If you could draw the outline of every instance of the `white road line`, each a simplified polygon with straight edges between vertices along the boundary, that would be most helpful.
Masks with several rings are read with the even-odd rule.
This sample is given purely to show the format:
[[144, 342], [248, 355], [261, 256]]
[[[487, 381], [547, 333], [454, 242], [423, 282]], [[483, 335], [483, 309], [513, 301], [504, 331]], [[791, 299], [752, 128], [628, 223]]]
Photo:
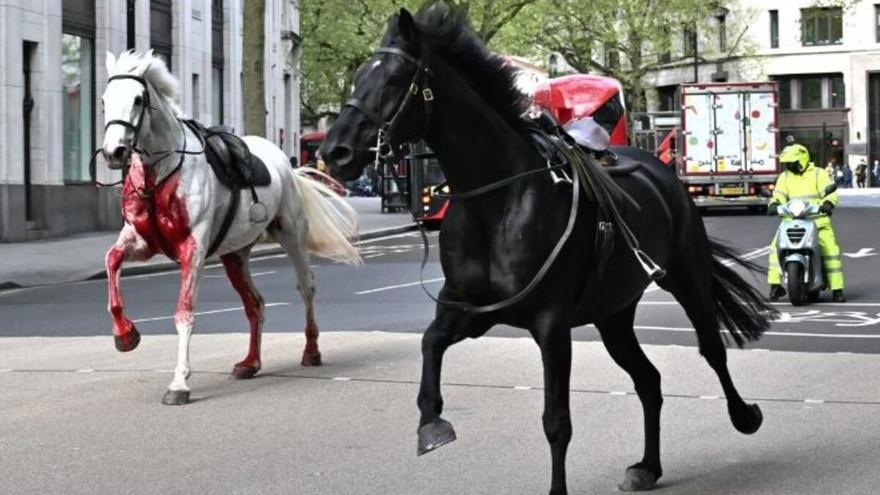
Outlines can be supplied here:
[[[195, 316], [215, 314], [231, 312], [243, 311], [244, 307], [236, 307], [234, 308], [229, 308], [199, 312], [194, 313]], [[140, 323], [167, 320], [173, 320], [174, 316], [170, 315], [171, 316], [165, 316], [149, 318], [145, 318], [133, 320], [133, 323]], [[271, 307], [291, 305], [291, 303], [283, 302], [278, 302], [274, 303], [269, 303], [265, 304], [265, 308]]]
[[803, 403], [816, 404], [821, 404], [825, 402], [824, 400], [818, 399], [804, 399]]
[[513, 386], [515, 387], [511, 387], [515, 390], [521, 390], [525, 391], [528, 390], [532, 390], [532, 387], [528, 386]]
[[[866, 339], [880, 339], [880, 334], [838, 334], [816, 333], [794, 332], [774, 332], [764, 332], [764, 336], [797, 337], [841, 338]], [[637, 330], [663, 331], [674, 332], [691, 332], [696, 331], [692, 328], [688, 327], [641, 326], [637, 325], [633, 327]], [[725, 332], [726, 330], [721, 330]]]
[[718, 396], [705, 395], [701, 395], [700, 397], [699, 395], [699, 399], [706, 400], [717, 400], [721, 398]]
[[97, 370], [89, 368], [87, 369], [77, 369], [76, 372], [79, 373], [93, 373]]
[[351, 381], [351, 378], [349, 377], [333, 377], [332, 380], [335, 381]]
[[609, 395], [619, 396], [623, 396], [627, 395], [627, 392], [623, 391], [611, 391], [610, 390]]
[[[861, 307], [880, 307], [880, 303], [874, 302], [849, 302], [843, 303], [821, 302], [819, 303], [812, 303], [808, 306], [801, 307], [800, 309], [808, 309], [815, 306], [834, 307], [840, 306]], [[676, 301], [640, 301], [638, 305], [670, 306], [677, 306], [680, 304]], [[770, 305], [777, 306], [791, 306], [790, 303], [784, 302], [775, 302]]]
[[[407, 287], [416, 286], [420, 284], [420, 282], [414, 282], [410, 283], [396, 285], [383, 287], [361, 291], [355, 292], [354, 295], [363, 295], [375, 293]], [[440, 282], [445, 280], [445, 277], [424, 280], [425, 284]]]
[[13, 369], [0, 369], [0, 373], [9, 373], [13, 371]]
[[366, 259], [380, 257], [385, 255], [385, 253], [374, 253], [376, 254], [364, 255], [363, 258]]

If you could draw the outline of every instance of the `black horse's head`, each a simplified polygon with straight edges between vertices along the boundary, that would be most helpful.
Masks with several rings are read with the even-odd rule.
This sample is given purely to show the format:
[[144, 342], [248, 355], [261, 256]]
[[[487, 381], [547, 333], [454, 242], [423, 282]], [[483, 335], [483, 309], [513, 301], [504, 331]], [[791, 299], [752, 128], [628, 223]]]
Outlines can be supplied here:
[[353, 92], [326, 136], [319, 152], [334, 177], [343, 180], [352, 180], [360, 176], [365, 166], [374, 160], [377, 152], [386, 159], [400, 158], [401, 145], [420, 136], [423, 130], [419, 117], [424, 115], [425, 107], [433, 97], [428, 82], [431, 73], [425, 60], [426, 51], [420, 41], [419, 30], [413, 17], [407, 10], [403, 9], [389, 20], [387, 31], [380, 47], [369, 61], [362, 66], [356, 75]]

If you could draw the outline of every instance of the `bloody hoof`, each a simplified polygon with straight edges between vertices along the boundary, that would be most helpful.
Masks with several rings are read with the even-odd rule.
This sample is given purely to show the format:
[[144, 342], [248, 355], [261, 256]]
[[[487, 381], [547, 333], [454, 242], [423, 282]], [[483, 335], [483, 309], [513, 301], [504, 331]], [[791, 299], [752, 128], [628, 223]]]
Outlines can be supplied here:
[[184, 405], [189, 403], [190, 391], [186, 390], [167, 390], [161, 402], [165, 405]]
[[301, 362], [301, 366], [306, 367], [321, 366], [322, 362], [321, 353], [317, 351], [315, 352], [304, 352], [302, 358]]
[[759, 407], [757, 404], [750, 404], [736, 413], [732, 412], [730, 414], [733, 425], [738, 431], [744, 434], [753, 434], [759, 429], [763, 421], [763, 416]]
[[437, 421], [421, 426], [418, 430], [418, 446], [417, 455], [421, 456], [440, 447], [456, 440], [456, 435], [452, 426], [449, 422], [439, 418]]
[[624, 481], [619, 486], [620, 491], [645, 491], [652, 490], [655, 486], [660, 474], [643, 463], [639, 463], [626, 469]]
[[256, 365], [244, 363], [239, 363], [234, 366], [231, 374], [231, 378], [239, 380], [250, 379], [254, 377], [260, 370], [260, 366], [258, 364]]
[[134, 350], [139, 344], [141, 338], [139, 333], [132, 323], [129, 332], [122, 336], [114, 335], [114, 340], [116, 349], [121, 352], [128, 352]]

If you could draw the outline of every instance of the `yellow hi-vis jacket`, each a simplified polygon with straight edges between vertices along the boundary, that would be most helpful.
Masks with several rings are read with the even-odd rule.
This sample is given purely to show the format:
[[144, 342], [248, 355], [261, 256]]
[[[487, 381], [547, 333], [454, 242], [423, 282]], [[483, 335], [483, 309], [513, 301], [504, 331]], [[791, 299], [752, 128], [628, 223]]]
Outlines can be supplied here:
[[[799, 175], [789, 171], [785, 171], [780, 174], [776, 182], [772, 198], [768, 204], [783, 204], [795, 199], [800, 199], [819, 205], [828, 200], [835, 208], [839, 202], [839, 197], [836, 190], [826, 194], [827, 187], [833, 184], [827, 173], [810, 162], [804, 172]], [[826, 221], [828, 217], [823, 217]]]

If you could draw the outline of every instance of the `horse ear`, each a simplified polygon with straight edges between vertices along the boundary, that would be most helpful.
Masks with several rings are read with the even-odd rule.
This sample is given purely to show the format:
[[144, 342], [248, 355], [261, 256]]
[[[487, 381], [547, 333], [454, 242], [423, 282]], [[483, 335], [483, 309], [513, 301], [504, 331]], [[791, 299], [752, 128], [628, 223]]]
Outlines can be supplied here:
[[112, 52], [108, 51], [106, 53], [106, 58], [105, 65], [108, 75], [113, 73], [116, 63], [116, 58]]
[[406, 8], [401, 8], [398, 19], [400, 33], [407, 42], [416, 42], [418, 39], [418, 29], [414, 20], [410, 12]]

